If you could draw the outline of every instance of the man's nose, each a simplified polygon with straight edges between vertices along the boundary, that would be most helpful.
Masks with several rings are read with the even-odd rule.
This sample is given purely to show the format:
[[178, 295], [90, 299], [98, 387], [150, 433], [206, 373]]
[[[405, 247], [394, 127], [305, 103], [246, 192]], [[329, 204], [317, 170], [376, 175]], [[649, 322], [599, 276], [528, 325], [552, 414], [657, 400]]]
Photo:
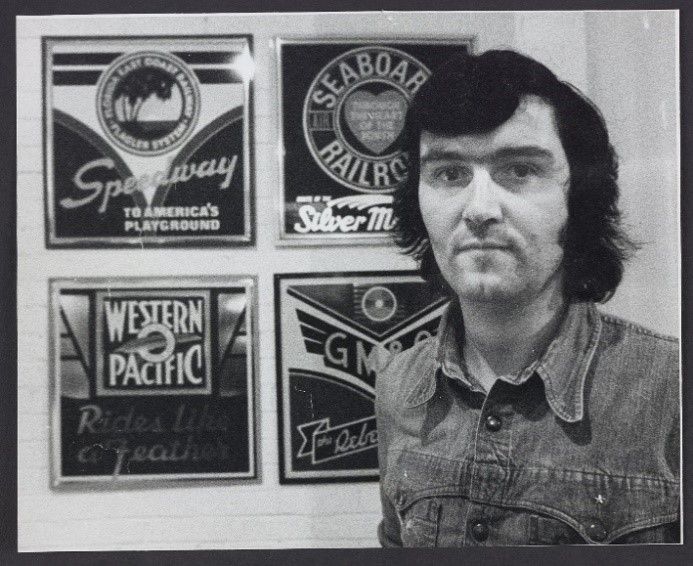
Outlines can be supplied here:
[[492, 223], [500, 222], [502, 218], [502, 212], [499, 192], [500, 188], [493, 180], [487, 170], [480, 169], [474, 172], [474, 176], [468, 187], [468, 198], [465, 204], [463, 212], [463, 219], [471, 229], [476, 229], [483, 228]]

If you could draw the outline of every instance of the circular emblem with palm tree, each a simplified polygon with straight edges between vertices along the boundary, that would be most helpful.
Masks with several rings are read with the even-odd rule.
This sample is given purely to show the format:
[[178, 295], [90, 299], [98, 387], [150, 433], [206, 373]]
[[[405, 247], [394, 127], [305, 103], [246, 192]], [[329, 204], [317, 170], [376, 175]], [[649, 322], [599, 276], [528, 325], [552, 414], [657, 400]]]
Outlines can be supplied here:
[[123, 150], [139, 155], [157, 155], [165, 153], [180, 145], [193, 131], [199, 115], [199, 92], [196, 77], [183, 61], [173, 55], [156, 52], [138, 52], [124, 55], [115, 60], [100, 78], [97, 88], [97, 113], [101, 124], [108, 137]]

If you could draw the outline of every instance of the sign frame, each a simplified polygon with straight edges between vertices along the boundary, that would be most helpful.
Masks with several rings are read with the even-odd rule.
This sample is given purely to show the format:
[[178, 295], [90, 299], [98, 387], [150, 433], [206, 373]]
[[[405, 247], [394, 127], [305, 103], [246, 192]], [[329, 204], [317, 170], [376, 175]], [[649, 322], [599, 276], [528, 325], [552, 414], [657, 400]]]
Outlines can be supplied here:
[[[413, 37], [399, 38], [382, 36], [374, 37], [361, 36], [353, 37], [318, 37], [308, 39], [288, 36], [276, 38], [277, 90], [278, 149], [277, 156], [280, 175], [277, 214], [277, 236], [275, 240], [276, 245], [281, 247], [306, 246], [341, 246], [348, 245], [371, 246], [394, 246], [390, 230], [371, 234], [357, 233], [352, 235], [341, 233], [322, 234], [314, 236], [290, 233], [286, 230], [287, 183], [286, 178], [285, 157], [286, 153], [284, 115], [285, 110], [283, 82], [284, 78], [282, 69], [283, 63], [282, 52], [283, 46], [292, 45], [317, 46], [347, 44], [351, 45], [345, 53], [357, 46], [387, 46], [408, 45], [457, 46], [471, 53], [475, 52], [477, 39], [473, 34], [463, 36]], [[359, 194], [354, 189], [343, 188], [355, 195]]]
[[[279, 470], [279, 481], [281, 485], [359, 482], [377, 481], [380, 477], [378, 468], [321, 471], [317, 470], [304, 471], [293, 469], [292, 426], [290, 386], [286, 358], [283, 354], [284, 334], [287, 330], [284, 320], [282, 300], [285, 296], [284, 288], [294, 284], [319, 281], [324, 284], [357, 284], [361, 282], [367, 282], [375, 287], [380, 283], [402, 284], [411, 283], [426, 285], [418, 271], [412, 270], [383, 271], [326, 272], [310, 273], [274, 273], [275, 317], [275, 360], [276, 370]], [[361, 436], [370, 435], [375, 423], [374, 411], [372, 415], [361, 417], [351, 421], [331, 426], [329, 417], [317, 416], [315, 422], [303, 423], [297, 427], [307, 447], [308, 436], [312, 434], [330, 435], [339, 430], [347, 429], [352, 425], [359, 425], [355, 433]], [[448, 302], [448, 297], [439, 296], [435, 301], [425, 306], [405, 321], [422, 315], [425, 321], [437, 320]], [[406, 330], [412, 328], [412, 322], [402, 327], [399, 321], [396, 326]], [[313, 450], [309, 451], [314, 461], [316, 442], [312, 441]], [[320, 462], [325, 462], [334, 457], [322, 457]], [[364, 447], [363, 449], [376, 448], [378, 444]], [[312, 373], [307, 369], [299, 369], [307, 374]], [[380, 347], [390, 338], [384, 337]], [[327, 378], [316, 374], [317, 379]], [[372, 386], [372, 398], [376, 390]], [[338, 376], [330, 379], [339, 381]], [[351, 389], [358, 389], [352, 384]]]
[[[41, 37], [42, 112], [43, 184], [45, 219], [44, 217], [45, 244], [47, 249], [84, 248], [189, 248], [249, 246], [255, 244], [255, 179], [254, 146], [254, 70], [255, 60], [253, 34], [221, 34], [173, 36], [169, 35], [98, 36], [70, 35], [63, 36], [49, 35]], [[109, 42], [126, 42], [134, 39], [144, 44], [171, 41], [171, 52], [176, 44], [209, 44], [210, 48], [223, 43], [246, 43], [243, 47], [249, 58], [244, 63], [248, 68], [243, 80], [242, 137], [243, 193], [242, 198], [243, 216], [243, 234], [209, 235], [199, 234], [167, 236], [160, 233], [153, 235], [145, 234], [129, 236], [61, 236], [57, 235], [55, 172], [53, 161], [53, 146], [54, 138], [52, 112], [52, 82], [50, 78], [52, 70], [51, 56], [54, 46], [69, 42], [81, 42], [97, 46]], [[206, 127], [215, 125], [213, 121], [191, 136], [176, 155], [180, 155]], [[108, 141], [104, 134], [103, 141]]]
[[[236, 276], [158, 277], [88, 278], [71, 279], [62, 277], [49, 279], [48, 290], [49, 369], [50, 431], [50, 486], [54, 489], [67, 489], [86, 485], [116, 489], [128, 485], [167, 485], [183, 481], [221, 481], [235, 483], [257, 483], [261, 481], [261, 454], [259, 377], [257, 275], [238, 275]], [[173, 296], [176, 290], [193, 291], [208, 298], [214, 289], [242, 291], [244, 300], [245, 348], [245, 395], [247, 403], [247, 429], [248, 463], [247, 470], [228, 472], [125, 474], [65, 475], [62, 471], [62, 452], [63, 416], [61, 410], [61, 374], [60, 293], [65, 290], [94, 294], [89, 301], [89, 339], [92, 343], [91, 351], [84, 354], [92, 367], [87, 376], [98, 399], [100, 380], [94, 369], [100, 330], [94, 327], [101, 318], [96, 312], [100, 294], [106, 296], [110, 292], [123, 295], [134, 292], [150, 296], [160, 291], [163, 296]], [[210, 304], [208, 300], [205, 306], [210, 340], [219, 341], [219, 327], [211, 324], [219, 317], [209, 316]], [[195, 396], [206, 399], [211, 398], [209, 387], [216, 378], [212, 373], [209, 383]], [[149, 391], [141, 391], [137, 393], [147, 402], [152, 398]], [[119, 399], [124, 396], [122, 392], [110, 393], [111, 398]], [[205, 347], [208, 352], [219, 345], [214, 343]], [[171, 393], [172, 398], [180, 398], [184, 393]]]

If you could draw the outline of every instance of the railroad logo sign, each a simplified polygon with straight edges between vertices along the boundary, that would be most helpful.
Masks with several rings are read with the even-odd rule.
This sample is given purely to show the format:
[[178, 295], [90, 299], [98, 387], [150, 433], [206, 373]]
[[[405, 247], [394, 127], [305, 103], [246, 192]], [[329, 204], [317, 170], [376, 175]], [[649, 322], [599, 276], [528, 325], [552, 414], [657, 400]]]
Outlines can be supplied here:
[[113, 291], [108, 294], [97, 294], [97, 389], [97, 394], [104, 395], [171, 394], [209, 394], [211, 390], [210, 308], [208, 293], [202, 292], [195, 294], [185, 291], [161, 291], [156, 294], [141, 292], [127, 293]]
[[374, 405], [376, 374], [391, 356], [435, 335], [447, 299], [437, 294], [417, 275], [411, 272], [379, 273], [357, 273], [324, 274], [276, 274], [275, 279], [276, 315], [279, 334], [277, 341], [277, 365], [279, 392], [281, 482], [350, 481], [376, 479], [378, 474], [377, 450], [378, 436]]
[[407, 180], [410, 161], [406, 148], [406, 116], [413, 99], [435, 68], [456, 53], [470, 51], [471, 39], [442, 40], [377, 38], [370, 39], [279, 40], [278, 45], [279, 80], [281, 89], [280, 110], [282, 168], [280, 238], [294, 245], [322, 245], [348, 242], [361, 244], [387, 242], [398, 221], [394, 211], [394, 191]]
[[304, 109], [304, 132], [313, 157], [327, 175], [347, 187], [362, 193], [389, 193], [406, 178], [407, 158], [399, 143], [409, 102], [431, 73], [422, 63], [404, 51], [390, 47], [373, 45], [351, 50], [330, 61], [316, 76], [307, 93]]
[[140, 155], [158, 155], [179, 146], [189, 136], [197, 122], [200, 109], [200, 95], [196, 77], [183, 61], [174, 55], [161, 52], [139, 52], [124, 55], [117, 59], [102, 76], [97, 87], [97, 114], [102, 127], [109, 139], [128, 152]]
[[52, 408], [52, 473], [54, 485], [70, 482], [103, 482], [115, 485], [130, 481], [164, 481], [184, 479], [254, 479], [258, 475], [255, 373], [255, 279], [227, 276], [223, 278], [148, 278], [68, 279], [50, 281]]
[[251, 242], [250, 100], [253, 69], [250, 36], [193, 36], [176, 38], [148, 36], [144, 37], [70, 37], [44, 38], [44, 109], [47, 240], [48, 247], [133, 247], [245, 245]]

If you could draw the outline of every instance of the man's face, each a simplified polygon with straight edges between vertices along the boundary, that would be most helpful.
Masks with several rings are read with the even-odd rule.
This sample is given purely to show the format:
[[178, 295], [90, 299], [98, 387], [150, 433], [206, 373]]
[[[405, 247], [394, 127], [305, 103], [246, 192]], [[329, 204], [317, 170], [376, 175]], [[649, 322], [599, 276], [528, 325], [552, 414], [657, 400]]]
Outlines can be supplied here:
[[512, 301], [519, 305], [531, 302], [543, 294], [553, 293], [562, 288], [562, 279], [560, 234], [567, 220], [567, 194], [570, 175], [568, 162], [556, 129], [553, 108], [539, 97], [526, 95], [511, 118], [489, 133], [446, 137], [424, 131], [421, 135], [420, 153], [421, 163], [419, 194], [421, 211], [435, 257], [444, 277], [462, 300], [483, 301]]

